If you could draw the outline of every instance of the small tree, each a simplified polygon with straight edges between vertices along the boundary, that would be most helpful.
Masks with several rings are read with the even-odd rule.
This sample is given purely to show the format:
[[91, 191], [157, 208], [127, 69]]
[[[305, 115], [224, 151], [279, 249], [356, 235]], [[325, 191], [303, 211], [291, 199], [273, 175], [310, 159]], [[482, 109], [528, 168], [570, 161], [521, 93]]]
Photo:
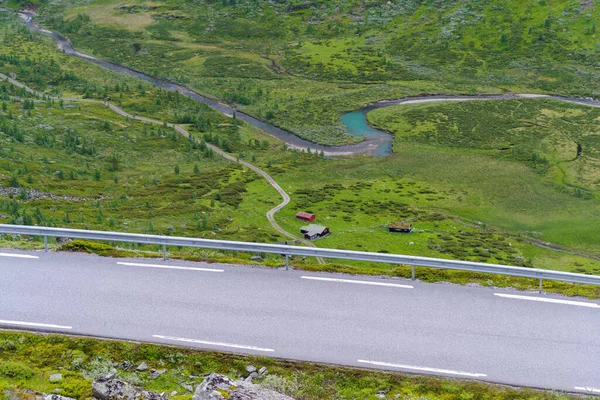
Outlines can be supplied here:
[[112, 172], [118, 171], [120, 166], [120, 159], [119, 155], [115, 152], [113, 150], [107, 159], [109, 166], [108, 170]]
[[178, 165], [177, 164], [174, 168], [174, 172], [177, 176], [180, 172], [180, 169]]
[[20, 187], [19, 180], [18, 182], [18, 177], [15, 175], [13, 175], [10, 180], [10, 183], [9, 183], [11, 187], [16, 188]]

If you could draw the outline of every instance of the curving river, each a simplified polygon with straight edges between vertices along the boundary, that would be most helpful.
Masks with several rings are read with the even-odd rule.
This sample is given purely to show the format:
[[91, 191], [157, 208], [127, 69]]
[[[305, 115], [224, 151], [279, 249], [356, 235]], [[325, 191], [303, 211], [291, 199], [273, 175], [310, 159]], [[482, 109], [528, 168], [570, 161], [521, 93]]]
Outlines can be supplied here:
[[386, 156], [392, 153], [393, 136], [386, 132], [376, 129], [369, 125], [366, 114], [374, 109], [401, 104], [412, 104], [434, 102], [445, 102], [454, 101], [458, 102], [528, 98], [545, 98], [596, 107], [600, 107], [600, 100], [533, 94], [519, 94], [456, 96], [440, 95], [410, 97], [394, 100], [387, 100], [370, 104], [358, 110], [342, 115], [340, 119], [350, 135], [365, 138], [361, 143], [351, 145], [335, 146], [324, 146], [301, 138], [290, 132], [241, 112], [228, 105], [201, 95], [182, 85], [165, 79], [153, 77], [135, 70], [110, 62], [98, 59], [75, 50], [67, 39], [57, 33], [46, 30], [33, 22], [33, 15], [28, 12], [19, 12], [27, 27], [31, 30], [40, 32], [53, 38], [57, 44], [58, 48], [66, 54], [86, 60], [116, 72], [128, 75], [151, 83], [157, 87], [172, 91], [177, 91], [186, 96], [202, 103], [231, 117], [235, 112], [237, 118], [244, 121], [285, 142], [289, 147], [299, 149], [310, 149], [314, 151], [322, 152], [329, 156], [336, 156], [362, 154], [369, 154], [379, 156]]

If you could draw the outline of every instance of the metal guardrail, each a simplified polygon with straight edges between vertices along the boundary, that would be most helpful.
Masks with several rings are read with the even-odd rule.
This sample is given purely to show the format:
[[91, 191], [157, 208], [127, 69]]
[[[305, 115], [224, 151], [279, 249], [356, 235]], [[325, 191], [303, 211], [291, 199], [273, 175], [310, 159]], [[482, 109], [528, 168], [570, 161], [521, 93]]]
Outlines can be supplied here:
[[551, 280], [600, 286], [600, 276], [580, 274], [557, 271], [492, 264], [392, 254], [294, 246], [277, 244], [267, 244], [218, 240], [113, 232], [70, 229], [0, 224], [0, 233], [26, 235], [43, 237], [46, 251], [48, 250], [48, 237], [58, 237], [132, 243], [162, 245], [164, 259], [167, 259], [167, 246], [191, 247], [248, 252], [283, 254], [286, 258], [286, 268], [289, 268], [289, 255], [315, 257], [407, 265], [412, 266], [412, 279], [415, 279], [414, 267], [418, 266], [444, 269], [461, 270], [539, 279], [541, 292], [543, 280]]

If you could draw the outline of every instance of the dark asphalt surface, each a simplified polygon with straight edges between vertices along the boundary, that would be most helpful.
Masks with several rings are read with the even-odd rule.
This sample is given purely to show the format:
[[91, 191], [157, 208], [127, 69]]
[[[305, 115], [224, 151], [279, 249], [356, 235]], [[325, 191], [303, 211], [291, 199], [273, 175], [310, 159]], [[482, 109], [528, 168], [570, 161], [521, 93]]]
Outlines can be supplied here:
[[[404, 280], [277, 270], [255, 267], [140, 259], [114, 259], [81, 254], [0, 250], [0, 327], [50, 330], [68, 333], [156, 342], [301, 360], [484, 380], [508, 384], [574, 391], [576, 387], [600, 388], [600, 302], [500, 289], [414, 282]], [[176, 269], [117, 264], [129, 263], [192, 268]], [[32, 255], [40, 258], [14, 258], [13, 254]], [[328, 279], [368, 282], [372, 284], [332, 281]], [[302, 277], [319, 277], [327, 280], [306, 279]], [[27, 324], [58, 325], [49, 327]]]

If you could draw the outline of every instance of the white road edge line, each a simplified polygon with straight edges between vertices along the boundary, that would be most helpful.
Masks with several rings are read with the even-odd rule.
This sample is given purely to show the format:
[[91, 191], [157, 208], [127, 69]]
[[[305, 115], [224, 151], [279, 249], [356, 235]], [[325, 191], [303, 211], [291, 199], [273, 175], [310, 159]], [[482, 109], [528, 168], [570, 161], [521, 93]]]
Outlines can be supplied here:
[[153, 337], [165, 340], [185, 342], [189, 343], [202, 344], [214, 346], [233, 348], [266, 352], [274, 352], [274, 349], [264, 348], [252, 346], [243, 345], [226, 343], [220, 342], [215, 342], [192, 339], [175, 337], [169, 336], [157, 335], [153, 335]]
[[600, 388], [588, 387], [577, 387], [577, 386], [573, 389], [580, 391], [584, 391], [588, 393], [600, 393]]
[[494, 295], [499, 297], [513, 299], [533, 301], [550, 303], [557, 304], [563, 304], [567, 305], [584, 307], [593, 308], [600, 308], [600, 304], [595, 303], [583, 302], [568, 300], [554, 299], [550, 298], [536, 297], [517, 295], [498, 293], [494, 293]]
[[358, 363], [364, 363], [379, 366], [420, 371], [441, 374], [446, 374], [479, 378], [488, 376], [486, 374], [478, 373], [474, 373], [459, 371], [450, 370], [435, 368], [414, 366], [381, 362], [376, 361], [360, 360], [359, 358]]
[[65, 326], [50, 324], [40, 323], [26, 322], [22, 321], [18, 321], [0, 320], [0, 325], [11, 325], [22, 326], [37, 327], [48, 328], [63, 329], [70, 330], [73, 328], [70, 326]]
[[322, 281], [347, 283], [368, 285], [403, 288], [410, 289], [414, 289], [414, 287], [410, 285], [397, 284], [380, 282], [366, 281], [353, 280], [333, 278], [316, 277], [312, 276], [301, 276], [302, 279]]
[[7, 253], [0, 253], [0, 257], [11, 257], [18, 258], [35, 259], [39, 259], [39, 257], [37, 256], [27, 255], [23, 254]]
[[117, 262], [118, 265], [131, 266], [150, 268], [168, 269], [183, 270], [199, 271], [206, 272], [218, 272], [220, 273], [225, 271], [221, 269], [198, 268], [194, 267], [168, 266], [170, 265], [143, 264], [141, 263]]

